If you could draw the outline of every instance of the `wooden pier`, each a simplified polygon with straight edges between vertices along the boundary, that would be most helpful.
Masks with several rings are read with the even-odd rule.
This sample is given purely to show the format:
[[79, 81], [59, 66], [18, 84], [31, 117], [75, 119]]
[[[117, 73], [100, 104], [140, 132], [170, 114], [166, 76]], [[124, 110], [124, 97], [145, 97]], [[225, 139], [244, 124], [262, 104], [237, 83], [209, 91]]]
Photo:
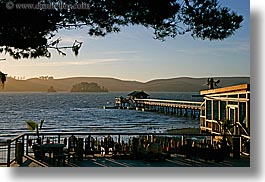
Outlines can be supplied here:
[[135, 99], [129, 98], [120, 98], [120, 97], [115, 99], [115, 107], [123, 109], [133, 109], [145, 111], [157, 112], [181, 116], [189, 116], [194, 118], [200, 116], [200, 111], [203, 109], [202, 104], [204, 102], [183, 101], [172, 100], [152, 99], [141, 99], [133, 98]]
[[170, 100], [150, 99], [135, 99], [136, 104], [136, 108], [139, 108], [144, 111], [146, 110], [149, 111], [160, 112], [162, 113], [175, 115], [182, 116], [189, 116], [195, 118], [195, 117], [199, 117], [201, 108], [202, 102], [182, 101]]

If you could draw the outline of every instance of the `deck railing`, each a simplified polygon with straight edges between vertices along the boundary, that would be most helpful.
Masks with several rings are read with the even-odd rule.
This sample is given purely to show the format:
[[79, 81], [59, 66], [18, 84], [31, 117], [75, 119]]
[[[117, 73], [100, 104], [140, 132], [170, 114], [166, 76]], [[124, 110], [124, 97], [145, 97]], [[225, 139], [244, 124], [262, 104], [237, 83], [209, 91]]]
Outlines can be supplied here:
[[[175, 145], [185, 145], [188, 138], [194, 141], [199, 142], [214, 144], [214, 138], [219, 135], [209, 134], [179, 134], [157, 133], [99, 133], [77, 132], [56, 132], [50, 133], [41, 133], [40, 136], [42, 140], [42, 143], [65, 143], [67, 148], [68, 142], [69, 137], [74, 136], [83, 140], [84, 145], [83, 147], [85, 152], [86, 139], [89, 137], [94, 139], [94, 147], [97, 148], [104, 142], [104, 138], [108, 137], [112, 138], [114, 143], [123, 145], [123, 150], [129, 151], [131, 150], [132, 140], [134, 138], [140, 138], [145, 140], [148, 142], [154, 142], [155, 138], [159, 140], [162, 146], [163, 150], [168, 150], [168, 148], [173, 147], [172, 140]], [[16, 137], [5, 142], [0, 143], [0, 165], [9, 167], [12, 162], [16, 161], [17, 157], [17, 153], [18, 145], [23, 145], [23, 155], [33, 155], [32, 144], [37, 142], [36, 139], [36, 135], [33, 133], [26, 133]], [[246, 136], [239, 136], [231, 135], [230, 138], [239, 138], [240, 144], [240, 151], [242, 155], [250, 156], [249, 145], [250, 141], [250, 137]]]
[[[6, 140], [6, 141], [0, 143], [0, 166], [5, 166], [9, 167], [11, 163], [15, 161], [16, 159], [17, 150], [18, 143], [25, 143], [25, 133], [14, 138]], [[23, 146], [25, 146], [24, 144]]]

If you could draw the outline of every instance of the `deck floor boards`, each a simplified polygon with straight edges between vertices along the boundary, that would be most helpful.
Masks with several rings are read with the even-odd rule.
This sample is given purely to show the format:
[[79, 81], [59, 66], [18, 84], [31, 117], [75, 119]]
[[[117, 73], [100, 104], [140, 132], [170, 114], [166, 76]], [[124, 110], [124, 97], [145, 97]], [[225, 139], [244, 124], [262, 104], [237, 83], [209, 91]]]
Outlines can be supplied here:
[[[187, 159], [183, 156], [179, 155], [172, 155], [169, 159], [161, 160], [141, 160], [119, 159], [114, 159], [110, 157], [86, 157], [81, 161], [77, 161], [74, 163], [66, 161], [65, 167], [250, 167], [250, 157], [241, 157], [240, 159], [226, 158], [223, 162], [206, 161], [199, 159]], [[20, 165], [15, 162], [11, 163], [11, 167], [42, 167], [35, 163], [28, 158], [24, 157], [22, 165]], [[49, 159], [44, 159], [44, 162], [48, 164], [49, 167], [58, 167], [57, 162], [56, 164], [52, 164]], [[62, 164], [59, 166], [62, 167]]]

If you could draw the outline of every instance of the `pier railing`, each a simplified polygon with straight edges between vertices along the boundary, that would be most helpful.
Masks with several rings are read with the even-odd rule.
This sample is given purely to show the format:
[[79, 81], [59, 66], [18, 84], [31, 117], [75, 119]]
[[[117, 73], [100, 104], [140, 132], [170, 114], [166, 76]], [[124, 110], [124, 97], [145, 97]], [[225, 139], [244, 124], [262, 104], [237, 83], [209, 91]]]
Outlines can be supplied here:
[[[104, 145], [104, 140], [108, 137], [112, 138], [114, 144], [119, 144], [121, 147], [120, 152], [127, 153], [132, 150], [132, 142], [134, 138], [137, 138], [148, 143], [153, 142], [157, 139], [160, 143], [164, 152], [179, 152], [176, 150], [183, 146], [188, 144], [188, 143], [208, 145], [214, 147], [218, 145], [216, 138], [221, 137], [220, 135], [208, 134], [179, 134], [157, 133], [100, 133], [74, 132], [76, 133], [68, 132], [54, 132], [52, 133], [41, 133], [40, 135], [43, 143], [64, 143], [68, 148], [69, 142], [69, 137], [74, 136], [78, 139], [81, 139], [83, 142], [83, 146], [84, 154], [87, 150], [88, 138], [91, 143], [93, 137], [95, 151], [100, 150], [100, 146]], [[36, 139], [36, 135], [33, 133], [26, 133], [16, 137], [5, 142], [0, 143], [0, 166], [10, 166], [12, 162], [16, 161], [21, 158], [20, 154], [27, 155], [33, 155], [32, 145], [37, 142]], [[250, 137], [246, 136], [240, 136], [232, 135], [227, 137], [233, 142], [231, 148], [236, 149], [242, 155], [250, 156]], [[234, 151], [230, 151], [231, 153]]]
[[151, 105], [158, 106], [176, 107], [177, 108], [186, 108], [200, 110], [203, 102], [185, 101], [168, 100], [152, 99], [135, 99], [136, 103], [139, 104]]

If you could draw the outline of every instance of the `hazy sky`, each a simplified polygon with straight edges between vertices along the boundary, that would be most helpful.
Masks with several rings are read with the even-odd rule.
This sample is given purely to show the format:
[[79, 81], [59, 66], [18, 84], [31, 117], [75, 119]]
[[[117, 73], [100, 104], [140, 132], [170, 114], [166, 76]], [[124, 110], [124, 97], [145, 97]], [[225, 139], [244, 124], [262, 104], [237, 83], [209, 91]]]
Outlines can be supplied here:
[[53, 76], [56, 78], [74, 77], [79, 76], [112, 77], [127, 80], [146, 81], [159, 78], [168, 78], [188, 76], [193, 77], [228, 76], [250, 76], [250, 15], [249, 0], [220, 0], [222, 4], [227, 6], [244, 16], [244, 20], [242, 24], [242, 28], [235, 33], [235, 35], [223, 41], [213, 41], [194, 39], [188, 34], [174, 38], [169, 38], [164, 42], [153, 39], [153, 30], [138, 26], [123, 28], [119, 34], [112, 34], [102, 38], [94, 38], [87, 35], [87, 27], [80, 30], [71, 31], [65, 30], [59, 32], [58, 36], [63, 39], [61, 45], [71, 45], [75, 40], [84, 41], [79, 54], [76, 58], [71, 51], [67, 52], [67, 56], [63, 57], [52, 51], [52, 59], [43, 58], [30, 60], [15, 60], [4, 54], [0, 55], [0, 58], [5, 58], [8, 60], [0, 62], [0, 70], [9, 75], [30, 78], [45, 75]]

